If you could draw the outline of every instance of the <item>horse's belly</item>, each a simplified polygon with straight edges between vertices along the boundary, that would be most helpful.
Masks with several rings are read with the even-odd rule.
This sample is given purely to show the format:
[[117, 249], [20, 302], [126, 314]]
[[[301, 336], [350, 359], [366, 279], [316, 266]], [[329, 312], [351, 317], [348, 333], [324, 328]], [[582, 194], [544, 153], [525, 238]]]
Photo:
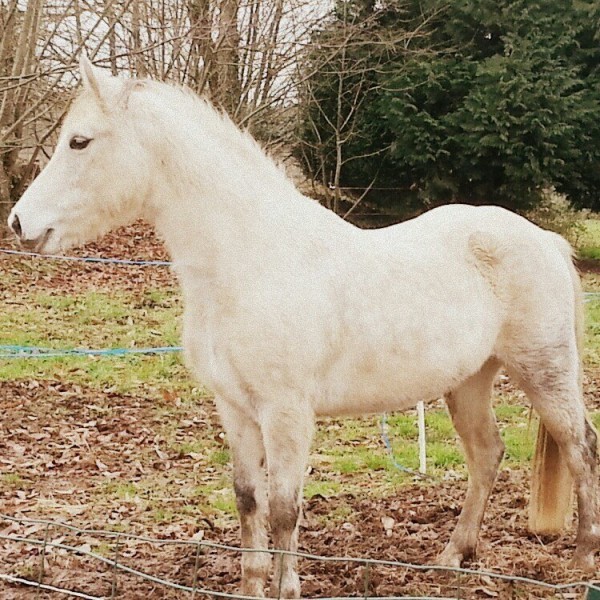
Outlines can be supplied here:
[[453, 388], [460, 379], [465, 377], [457, 373], [420, 373], [421, 379], [408, 376], [400, 376], [396, 373], [388, 373], [387, 376], [377, 378], [365, 376], [360, 380], [354, 379], [352, 387], [315, 398], [315, 413], [322, 416], [355, 415], [407, 409], [414, 406], [420, 401], [426, 401], [440, 397]]
[[477, 372], [494, 351], [496, 332], [492, 326], [479, 335], [471, 330], [470, 335], [450, 336], [448, 341], [432, 340], [423, 347], [386, 348], [382, 347], [377, 351], [349, 354], [342, 358], [330, 372], [325, 382], [323, 394], [315, 398], [315, 412], [320, 415], [332, 415], [374, 413], [409, 408], [419, 402], [438, 398], [455, 388], [467, 378]]
[[440, 386], [431, 387], [427, 389], [412, 390], [400, 387], [393, 389], [382, 386], [370, 389], [366, 386], [350, 391], [345, 395], [329, 398], [321, 397], [316, 399], [315, 414], [319, 416], [342, 416], [370, 414], [403, 410], [413, 407], [421, 400], [425, 401], [442, 397], [447, 390]]

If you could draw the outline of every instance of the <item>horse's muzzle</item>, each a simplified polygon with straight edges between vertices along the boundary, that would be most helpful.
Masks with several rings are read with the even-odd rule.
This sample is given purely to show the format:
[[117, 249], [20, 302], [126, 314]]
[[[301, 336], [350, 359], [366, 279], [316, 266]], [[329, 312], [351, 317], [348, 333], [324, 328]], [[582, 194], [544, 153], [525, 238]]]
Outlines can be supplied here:
[[22, 230], [19, 218], [16, 214], [13, 214], [9, 219], [8, 224], [9, 226], [18, 238], [21, 239], [22, 234]]
[[35, 252], [41, 252], [48, 241], [54, 230], [53, 228], [48, 228], [41, 234], [35, 238], [31, 239], [28, 239], [24, 237], [21, 224], [18, 215], [14, 214], [9, 219], [9, 226], [18, 238], [21, 245], [26, 248]]

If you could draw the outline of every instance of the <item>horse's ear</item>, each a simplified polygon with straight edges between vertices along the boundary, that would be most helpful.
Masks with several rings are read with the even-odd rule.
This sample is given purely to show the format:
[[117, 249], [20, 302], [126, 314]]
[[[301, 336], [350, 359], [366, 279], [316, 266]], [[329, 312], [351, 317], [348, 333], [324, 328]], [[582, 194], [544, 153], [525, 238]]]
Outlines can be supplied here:
[[99, 80], [100, 78], [96, 69], [85, 55], [81, 55], [79, 64], [81, 77], [84, 88], [92, 91], [98, 100], [102, 102], [102, 96], [100, 90]]

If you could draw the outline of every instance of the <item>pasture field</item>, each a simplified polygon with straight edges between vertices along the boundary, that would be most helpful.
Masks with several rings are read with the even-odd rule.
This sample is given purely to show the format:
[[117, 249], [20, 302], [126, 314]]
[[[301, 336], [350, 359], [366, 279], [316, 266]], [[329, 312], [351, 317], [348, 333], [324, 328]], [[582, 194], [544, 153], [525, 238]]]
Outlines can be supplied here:
[[[0, 359], [0, 514], [72, 523], [85, 528], [127, 532], [172, 539], [207, 539], [237, 545], [237, 524], [227, 444], [208, 392], [189, 377], [177, 353], [154, 356], [130, 356]], [[396, 468], [382, 441], [380, 416], [321, 420], [312, 453], [305, 493], [307, 511], [300, 540], [302, 549], [316, 554], [366, 556], [422, 563], [432, 559], [447, 541], [464, 497], [466, 477], [463, 454], [442, 401], [435, 401], [426, 409], [428, 478], [423, 480]], [[179, 345], [181, 301], [175, 279], [166, 267], [138, 267], [68, 262], [0, 255], [0, 344], [55, 348], [136, 348]], [[482, 532], [480, 556], [470, 566], [556, 581], [575, 581], [579, 576], [565, 568], [565, 558], [572, 550], [572, 532], [557, 539], [539, 539], [526, 534], [527, 483], [537, 424], [523, 395], [503, 376], [497, 384], [496, 413], [507, 451]], [[587, 296], [586, 397], [593, 422], [600, 427], [600, 271], [588, 260], [583, 278]], [[79, 252], [80, 256], [97, 255], [144, 259], [165, 259], [164, 248], [143, 225], [136, 224], [122, 237], [116, 234]], [[418, 468], [416, 411], [386, 417], [395, 460], [410, 469]], [[316, 565], [304, 567], [304, 593], [331, 596], [352, 593], [360, 575]], [[173, 549], [160, 558], [148, 548], [137, 548], [130, 558], [170, 576], [189, 575], [192, 552]], [[240, 572], [237, 557], [216, 558], [202, 575], [218, 589], [233, 591]], [[20, 576], [36, 575], [36, 552], [0, 541], [0, 557], [10, 555]], [[600, 258], [600, 221], [587, 221], [582, 243], [584, 258]], [[473, 586], [467, 597], [493, 597], [502, 592], [493, 581]], [[63, 557], [57, 556], [46, 565], [47, 572], [66, 581]], [[382, 573], [377, 593], [393, 593], [397, 583], [391, 575]], [[93, 575], [72, 559], [70, 569], [93, 588]], [[125, 598], [147, 597], [147, 589], [124, 582]], [[30, 598], [29, 591], [6, 584], [3, 598]], [[95, 539], [85, 543], [96, 553], [109, 555], [110, 547]], [[418, 583], [403, 575], [407, 588]]]

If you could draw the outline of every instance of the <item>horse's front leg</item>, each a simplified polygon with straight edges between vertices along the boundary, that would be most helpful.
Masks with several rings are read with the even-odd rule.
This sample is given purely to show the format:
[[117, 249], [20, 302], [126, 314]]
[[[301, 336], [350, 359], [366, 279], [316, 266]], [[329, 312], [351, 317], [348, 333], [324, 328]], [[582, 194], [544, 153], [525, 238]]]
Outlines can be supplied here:
[[[304, 477], [314, 430], [314, 414], [312, 408], [306, 403], [291, 403], [270, 408], [262, 414], [262, 431], [267, 456], [270, 518], [271, 531], [274, 549], [294, 553], [298, 547], [298, 532], [301, 510]], [[297, 556], [275, 553], [274, 572], [270, 594], [274, 598], [300, 598], [300, 585], [297, 570]]]
[[226, 402], [222, 399], [217, 399], [217, 406], [225, 429], [232, 454], [234, 475], [234, 486], [241, 527], [241, 548], [251, 550], [242, 552], [242, 572], [241, 595], [264, 597], [264, 588], [270, 572], [271, 560], [268, 548], [267, 518], [268, 514], [267, 486], [264, 445], [260, 429], [256, 422], [235, 404]]

